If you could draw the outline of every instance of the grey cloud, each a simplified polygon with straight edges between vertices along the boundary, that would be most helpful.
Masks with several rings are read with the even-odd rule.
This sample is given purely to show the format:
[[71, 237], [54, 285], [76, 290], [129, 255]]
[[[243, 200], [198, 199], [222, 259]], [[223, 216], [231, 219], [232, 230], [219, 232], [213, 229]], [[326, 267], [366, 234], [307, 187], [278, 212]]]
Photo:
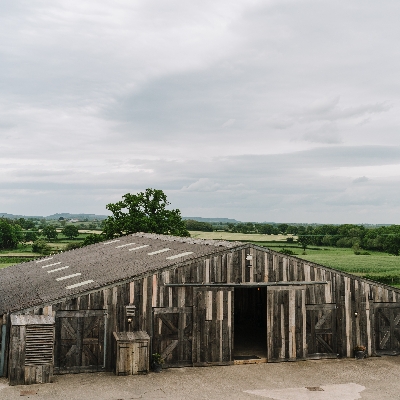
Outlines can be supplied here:
[[304, 134], [303, 139], [307, 141], [318, 143], [333, 144], [337, 144], [343, 142], [339, 135], [338, 128], [336, 123], [326, 123], [322, 125], [322, 126], [315, 130]]
[[325, 171], [336, 168], [400, 164], [398, 69], [400, 62], [397, 40], [400, 34], [398, 19], [400, 4], [385, 0], [379, 3], [341, 0], [337, 2], [257, 0], [247, 1], [207, 0], [199, 4], [168, 1], [107, 2], [46, 0], [36, 4], [17, 0], [0, 5], [0, 85], [0, 122], [1, 126], [0, 161], [0, 208], [7, 212], [35, 214], [65, 211], [105, 213], [104, 205], [120, 198], [123, 193], [157, 187], [167, 192], [173, 205], [187, 215], [228, 216], [246, 220], [337, 221], [360, 221], [365, 218], [379, 222], [393, 221], [399, 214], [398, 177], [362, 181], [353, 177], [326, 177]]
[[353, 180], [353, 183], [357, 184], [358, 183], [364, 183], [369, 181], [369, 180], [366, 176], [362, 176], [362, 177], [357, 178]]

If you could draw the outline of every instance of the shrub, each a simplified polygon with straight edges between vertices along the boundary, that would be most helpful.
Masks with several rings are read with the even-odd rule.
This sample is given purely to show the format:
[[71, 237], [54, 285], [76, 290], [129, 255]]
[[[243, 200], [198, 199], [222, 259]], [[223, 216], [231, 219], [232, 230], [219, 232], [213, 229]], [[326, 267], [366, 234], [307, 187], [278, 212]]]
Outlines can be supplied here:
[[289, 249], [285, 248], [284, 248], [278, 252], [286, 255], [296, 255], [296, 253]]
[[44, 240], [40, 239], [34, 242], [32, 246], [32, 251], [38, 253], [46, 255], [46, 254], [50, 254], [51, 250], [51, 248]]
[[88, 235], [87, 235], [82, 244], [82, 246], [85, 246], [101, 242], [105, 239], [103, 234], [90, 234]]
[[73, 243], [68, 243], [65, 248], [66, 251], [76, 249], [82, 247], [83, 243], [84, 242], [77, 242]]

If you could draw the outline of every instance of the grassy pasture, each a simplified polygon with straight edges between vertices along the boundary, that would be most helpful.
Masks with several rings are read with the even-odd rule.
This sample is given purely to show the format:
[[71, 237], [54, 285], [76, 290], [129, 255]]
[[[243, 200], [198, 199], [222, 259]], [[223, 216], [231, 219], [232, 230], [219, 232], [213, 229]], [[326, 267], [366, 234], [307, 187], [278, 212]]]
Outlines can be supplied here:
[[324, 247], [319, 247], [313, 246], [307, 250], [305, 255], [302, 254], [303, 250], [294, 245], [290, 246], [280, 246], [275, 243], [263, 243], [263, 245], [277, 251], [281, 251], [284, 247], [294, 252], [297, 257], [336, 269], [391, 285], [400, 286], [400, 258], [386, 253], [369, 251], [370, 255], [355, 255], [352, 249], [346, 248]]
[[370, 279], [397, 287], [400, 287], [400, 258], [383, 252], [379, 252], [369, 251], [370, 255], [355, 255], [352, 249], [348, 248], [324, 247], [310, 246], [307, 250], [304, 256], [303, 251], [296, 243], [286, 243], [286, 236], [280, 235], [267, 235], [237, 234], [221, 232], [191, 232], [192, 237], [212, 239], [216, 239], [235, 240], [245, 242], [251, 242], [258, 245], [267, 247], [275, 251], [279, 251], [285, 248], [294, 252], [294, 255], [303, 259]]

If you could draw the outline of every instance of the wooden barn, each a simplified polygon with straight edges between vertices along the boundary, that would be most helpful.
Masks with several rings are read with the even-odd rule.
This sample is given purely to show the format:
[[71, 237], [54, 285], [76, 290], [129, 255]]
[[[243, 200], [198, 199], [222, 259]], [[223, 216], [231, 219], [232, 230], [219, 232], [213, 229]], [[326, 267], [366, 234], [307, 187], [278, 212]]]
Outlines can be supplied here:
[[151, 354], [160, 353], [165, 360], [165, 367], [223, 365], [247, 362], [275, 362], [305, 360], [310, 358], [353, 357], [354, 346], [364, 345], [369, 355], [398, 354], [400, 347], [400, 290], [250, 244], [199, 240], [139, 233], [17, 265], [0, 270], [0, 376], [7, 376], [11, 385], [50, 382], [54, 374], [74, 373], [94, 371], [113, 371], [120, 375], [147, 372]]

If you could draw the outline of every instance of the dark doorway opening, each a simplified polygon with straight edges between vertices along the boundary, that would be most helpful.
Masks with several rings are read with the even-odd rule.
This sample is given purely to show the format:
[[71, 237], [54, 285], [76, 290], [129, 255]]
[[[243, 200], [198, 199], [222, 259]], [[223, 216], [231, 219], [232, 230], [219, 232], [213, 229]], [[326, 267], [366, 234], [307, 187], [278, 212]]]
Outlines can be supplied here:
[[259, 288], [235, 288], [234, 293], [234, 359], [239, 360], [262, 359], [267, 358], [267, 303], [267, 287]]

